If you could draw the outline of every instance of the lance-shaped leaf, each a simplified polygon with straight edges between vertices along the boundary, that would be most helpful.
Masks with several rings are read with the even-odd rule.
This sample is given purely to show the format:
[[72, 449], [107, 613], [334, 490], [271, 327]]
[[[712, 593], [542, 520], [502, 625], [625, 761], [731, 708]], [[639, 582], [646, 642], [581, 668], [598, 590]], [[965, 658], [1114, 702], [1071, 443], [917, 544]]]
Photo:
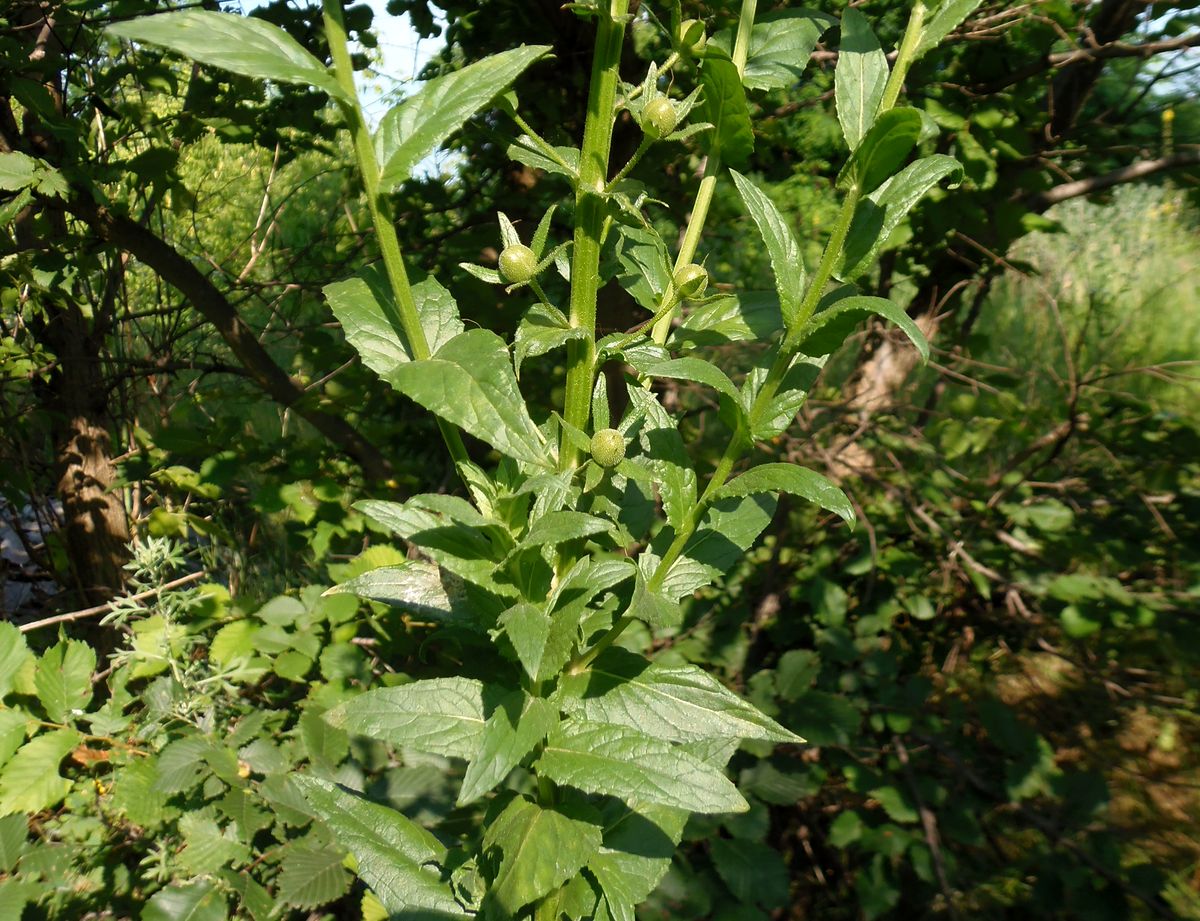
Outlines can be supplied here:
[[892, 109], [880, 115], [839, 175], [838, 184], [840, 188], [856, 188], [864, 195], [872, 192], [895, 173], [915, 147], [921, 135], [923, 120], [919, 111], [912, 108], [903, 107]]
[[744, 89], [735, 66], [727, 53], [714, 47], [706, 50], [701, 76], [703, 91], [699, 112], [699, 119], [714, 126], [713, 130], [702, 135], [702, 142], [708, 155], [719, 154], [728, 165], [742, 167], [754, 150], [754, 137]]
[[[685, 546], [684, 551], [671, 567], [663, 581], [662, 594], [673, 601], [711, 584], [741, 559], [757, 538], [770, 523], [776, 507], [775, 501], [767, 494], [742, 498], [728, 498], [717, 501], [709, 509], [699, 527]], [[661, 532], [654, 542], [655, 552], [666, 552], [663, 544], [673, 536], [668, 532]]]
[[0, 623], [0, 700], [12, 690], [13, 683], [17, 675], [31, 655], [24, 637], [16, 625], [8, 623]]
[[[399, 316], [386, 275], [379, 267], [369, 267], [353, 278], [327, 285], [323, 291], [332, 311], [342, 326], [347, 339], [359, 354], [364, 364], [386, 381], [398, 365], [412, 361], [412, 354], [402, 337]], [[436, 351], [445, 343], [464, 330], [453, 295], [431, 276], [412, 286], [412, 292], [427, 343], [431, 351]]]
[[504, 341], [491, 330], [472, 329], [447, 341], [429, 360], [409, 362], [395, 368], [389, 379], [397, 389], [434, 414], [493, 446], [503, 454], [538, 467], [548, 466], [548, 453], [525, 406]]
[[877, 315], [892, 322], [902, 330], [919, 350], [923, 360], [927, 361], [929, 356], [929, 344], [921, 330], [902, 308], [887, 299], [867, 296], [850, 296], [837, 301], [829, 308], [813, 316], [798, 332], [797, 340], [800, 350], [811, 356], [824, 356], [836, 350], [863, 320], [872, 315]]
[[475, 680], [455, 677], [424, 680], [401, 686], [368, 691], [327, 712], [324, 718], [331, 724], [352, 733], [434, 754], [470, 759], [478, 752], [485, 722], [482, 684]]
[[535, 304], [522, 319], [514, 336], [514, 364], [518, 377], [522, 365], [527, 358], [543, 355], [554, 349], [562, 347], [574, 339], [586, 338], [586, 331], [581, 327], [572, 327], [567, 319], [557, 308], [543, 304]]
[[692, 665], [670, 666], [657, 663], [619, 648], [607, 650], [585, 673], [567, 677], [564, 681], [564, 707], [591, 722], [604, 722], [632, 727], [652, 736], [679, 742], [689, 742], [710, 739], [758, 739], [777, 742], [798, 743], [802, 740], [725, 687], [707, 673]]
[[781, 492], [799, 496], [813, 502], [822, 508], [835, 513], [853, 527], [855, 523], [855, 515], [853, 507], [842, 490], [821, 474], [798, 465], [782, 463], [769, 463], [753, 467], [722, 486], [716, 493], [719, 498]]
[[413, 559], [401, 564], [373, 569], [325, 591], [325, 595], [346, 594], [385, 603], [421, 616], [448, 622], [470, 622], [472, 618], [462, 582], [459, 578], [431, 563]]
[[628, 615], [639, 619], [654, 628], [668, 628], [677, 626], [683, 621], [683, 610], [674, 598], [670, 598], [649, 585], [650, 575], [660, 559], [652, 553], [643, 552], [636, 575], [635, 587], [628, 610]]
[[338, 843], [346, 847], [356, 858], [358, 876], [369, 886], [392, 917], [415, 921], [447, 921], [468, 916], [455, 897], [450, 885], [442, 880], [439, 866], [446, 858], [445, 848], [430, 834], [393, 809], [368, 801], [330, 782], [308, 775], [293, 775], [292, 779], [316, 814], [328, 825]]
[[523, 549], [547, 545], [557, 545], [568, 541], [596, 535], [611, 530], [611, 524], [603, 519], [581, 512], [570, 510], [549, 511], [537, 519], [521, 539], [518, 546]]
[[578, 181], [580, 150], [574, 147], [552, 146], [555, 153], [553, 157], [528, 135], [522, 134], [508, 149], [507, 153], [510, 158], [524, 165], [565, 176], [573, 181]]
[[688, 816], [687, 811], [660, 806], [640, 805], [636, 812], [627, 811], [606, 822], [604, 844], [599, 854], [590, 861], [588, 867], [600, 883], [611, 910], [625, 907], [622, 914], [613, 913], [614, 920], [632, 921], [634, 908], [643, 902], [656, 887], [669, 868]]
[[768, 339], [782, 328], [781, 308], [778, 293], [763, 291], [744, 291], [734, 295], [722, 296], [705, 305], [689, 310], [672, 334], [671, 345], [679, 351], [691, 348], [719, 346], [741, 341], [760, 341]]
[[160, 46], [196, 61], [251, 78], [313, 86], [344, 102], [351, 101], [327, 68], [280, 27], [256, 18], [199, 10], [184, 10], [140, 18], [110, 25], [105, 31], [118, 38]]
[[522, 72], [550, 50], [549, 46], [523, 46], [493, 55], [453, 73], [429, 80], [415, 93], [392, 109], [384, 116], [376, 133], [375, 144], [381, 168], [381, 192], [388, 193], [409, 177], [414, 166], [434, 151], [470, 118], [511, 85]]
[[472, 802], [493, 789], [546, 737], [558, 721], [558, 710], [545, 698], [532, 697], [521, 691], [513, 691], [501, 699], [485, 723], [478, 753], [472, 759], [465, 774], [457, 801], [459, 807]]
[[651, 803], [702, 813], [744, 812], [749, 806], [722, 772], [666, 741], [624, 726], [570, 719], [551, 734], [536, 765], [538, 772], [555, 782], [587, 792], [613, 796], [631, 805]]
[[887, 59], [866, 17], [854, 7], [847, 7], [841, 16], [841, 40], [835, 74], [835, 100], [838, 118], [848, 145], [853, 152], [873, 125], [882, 99], [889, 72]]
[[942, 180], [951, 177], [952, 187], [960, 181], [963, 170], [957, 159], [943, 155], [933, 155], [912, 162], [858, 203], [835, 273], [836, 277], [850, 281], [868, 272], [891, 236], [919, 201]]
[[920, 57], [934, 48], [972, 13], [980, 4], [982, 0], [943, 0], [925, 21], [921, 31], [914, 59]]
[[630, 362], [638, 371], [647, 376], [689, 381], [705, 384], [738, 403], [738, 391], [726, 374], [710, 362], [694, 357], [685, 357], [676, 359], [644, 362], [637, 358], [631, 358]]
[[574, 876], [600, 848], [602, 833], [598, 825], [572, 818], [556, 809], [545, 809], [521, 796], [512, 800], [488, 827], [483, 838], [484, 851], [499, 851], [499, 870], [484, 905], [493, 903], [508, 917], [516, 917], [521, 908], [546, 895]]
[[512, 645], [518, 659], [529, 676], [536, 681], [541, 668], [552, 626], [551, 617], [539, 606], [526, 602], [522, 602], [506, 610], [498, 619]]
[[786, 220], [772, 201], [746, 177], [735, 171], [731, 171], [734, 183], [748, 211], [755, 222], [765, 244], [775, 276], [783, 320], [789, 327], [792, 323], [803, 296], [806, 279], [806, 274], [799, 246]]

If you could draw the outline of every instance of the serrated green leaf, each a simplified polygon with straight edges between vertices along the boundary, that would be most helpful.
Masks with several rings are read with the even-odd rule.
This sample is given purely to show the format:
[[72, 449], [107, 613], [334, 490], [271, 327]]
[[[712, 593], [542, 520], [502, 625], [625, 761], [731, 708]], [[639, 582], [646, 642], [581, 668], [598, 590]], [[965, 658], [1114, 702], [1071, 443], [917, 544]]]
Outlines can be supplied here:
[[549, 462], [547, 450], [521, 396], [507, 349], [502, 339], [490, 330], [472, 329], [447, 341], [429, 360], [409, 362], [395, 367], [388, 380], [399, 390], [429, 411], [493, 446], [503, 454], [536, 467], [546, 467]]
[[83, 711], [92, 698], [92, 677], [96, 664], [95, 652], [87, 644], [72, 640], [63, 640], [43, 653], [37, 665], [34, 681], [38, 698], [51, 721], [58, 723], [66, 721], [77, 711]]
[[168, 794], [156, 790], [155, 786], [158, 776], [154, 759], [141, 759], [127, 764], [114, 774], [110, 794], [111, 808], [117, 813], [124, 816], [133, 824], [147, 828], [153, 828], [159, 825], [167, 815]]
[[697, 108], [699, 120], [714, 125], [713, 130], [700, 135], [708, 155], [719, 154], [725, 163], [741, 169], [754, 151], [754, 137], [745, 92], [737, 69], [727, 53], [714, 46], [706, 50], [701, 74], [702, 100]]
[[302, 845], [286, 848], [277, 880], [276, 899], [297, 908], [313, 909], [338, 899], [348, 890], [351, 878], [343, 866], [343, 855], [341, 850]]
[[565, 316], [555, 308], [542, 304], [535, 304], [523, 317], [514, 335], [514, 367], [518, 377], [522, 365], [527, 358], [540, 356], [565, 345], [571, 341], [586, 336], [586, 331], [581, 327], [572, 327]]
[[83, 739], [79, 733], [70, 729], [61, 729], [37, 736], [18, 750], [0, 774], [0, 816], [16, 813], [36, 813], [56, 805], [70, 790], [71, 782], [59, 774], [59, 764]]
[[109, 25], [105, 30], [109, 35], [131, 41], [161, 46], [198, 62], [253, 78], [317, 87], [339, 101], [350, 102], [349, 98], [331, 73], [312, 55], [282, 29], [261, 19], [199, 10], [184, 10], [145, 17]]
[[26, 728], [30, 718], [22, 711], [18, 710], [2, 709], [0, 713], [0, 767], [4, 766], [25, 740]]
[[0, 624], [0, 700], [12, 691], [14, 678], [28, 659], [30, 655], [25, 639], [16, 625], [5, 622]]
[[536, 766], [539, 772], [554, 781], [586, 792], [614, 796], [630, 804], [651, 803], [702, 813], [742, 812], [749, 806], [724, 774], [664, 740], [652, 737], [629, 727], [570, 719], [552, 733]]
[[0, 818], [0, 873], [10, 873], [16, 865], [25, 849], [29, 831], [28, 818], [23, 814], [8, 815]]
[[663, 581], [662, 594], [669, 599], [680, 599], [710, 584], [733, 567], [770, 523], [777, 504], [768, 494], [741, 498], [726, 498], [713, 503], [696, 531], [685, 546], [684, 551], [671, 567]]
[[523, 549], [547, 545], [554, 545], [603, 533], [611, 529], [610, 523], [600, 518], [581, 512], [570, 510], [559, 510], [546, 513], [533, 522], [528, 531], [520, 540], [519, 547]]
[[765, 244], [775, 276], [784, 323], [790, 327], [802, 299], [806, 282], [806, 275], [800, 248], [786, 220], [771, 200], [747, 178], [736, 171], [730, 171], [738, 192], [755, 223]]
[[146, 904], [141, 914], [141, 921], [227, 921], [227, 906], [224, 898], [212, 882], [201, 881], [185, 885], [171, 885], [155, 894]]
[[653, 570], [657, 568], [659, 558], [651, 554], [643, 554], [635, 578], [635, 586], [627, 614], [644, 622], [652, 628], [664, 629], [678, 626], [683, 621], [684, 611], [676, 601], [650, 585]]
[[179, 822], [179, 831], [185, 843], [184, 849], [178, 853], [178, 860], [191, 877], [198, 877], [213, 873], [224, 867], [236, 867], [248, 861], [250, 857], [249, 847], [238, 839], [233, 828], [222, 830], [211, 816], [194, 812], [188, 812], [181, 816]]
[[836, 21], [832, 16], [812, 10], [800, 8], [770, 12], [756, 18], [751, 36], [743, 80], [747, 88], [769, 90], [787, 88], [800, 80], [818, 40]]
[[870, 130], [860, 143], [838, 177], [838, 188], [857, 188], [861, 194], [866, 195], [874, 191], [886, 180], [892, 177], [908, 157], [920, 139], [923, 122], [920, 111], [909, 107], [892, 108], [878, 116]]
[[408, 921], [442, 921], [446, 919], [467, 917], [448, 884], [442, 881], [439, 866], [445, 859], [446, 851], [433, 836], [392, 809], [367, 801], [329, 782], [307, 775], [298, 775], [292, 778], [312, 807], [329, 827], [339, 844], [347, 848], [356, 857], [358, 875], [372, 889], [388, 911]]
[[319, 710], [309, 708], [300, 715], [298, 723], [305, 753], [311, 762], [329, 769], [336, 767], [349, 753], [349, 740], [346, 731], [334, 726], [324, 718]]
[[854, 509], [843, 491], [828, 479], [815, 471], [794, 464], [770, 463], [753, 467], [722, 486], [716, 493], [717, 498], [746, 496], [763, 493], [783, 492], [804, 498], [827, 510], [835, 513], [853, 527], [856, 520]]
[[696, 382], [709, 386], [738, 403], [738, 391], [726, 374], [714, 365], [703, 359], [694, 357], [645, 362], [637, 359], [629, 361], [638, 371], [647, 376]]
[[734, 296], [722, 296], [708, 304], [689, 310], [672, 334], [672, 345], [686, 347], [712, 347], [743, 341], [764, 341], [777, 333], [783, 326], [779, 298], [777, 292], [747, 291]]
[[589, 721], [629, 726], [654, 737], [680, 742], [714, 739], [756, 739], [799, 744], [802, 740], [725, 687], [707, 673], [692, 665], [670, 666], [660, 664], [621, 649], [610, 649], [592, 664], [587, 672], [564, 679], [564, 707]]
[[[368, 267], [352, 278], [324, 286], [323, 292], [332, 311], [341, 324], [347, 340], [359, 354], [364, 364], [387, 382], [398, 365], [411, 361], [411, 351], [401, 335], [402, 327], [387, 275], [379, 267]], [[427, 343], [432, 352], [464, 330], [454, 298], [436, 279], [429, 277], [412, 286], [411, 290]]]
[[929, 356], [929, 344], [921, 330], [905, 311], [893, 302], [882, 298], [863, 296], [850, 296], [837, 301], [829, 308], [814, 315], [797, 333], [798, 348], [805, 353], [814, 356], [824, 356], [836, 350], [863, 320], [873, 315], [882, 317], [899, 327], [917, 348], [923, 360], [927, 361]]
[[527, 602], [522, 602], [505, 611], [499, 619], [526, 673], [535, 680], [540, 670], [552, 624], [551, 618], [542, 608]]
[[253, 642], [259, 627], [246, 618], [226, 624], [214, 635], [209, 645], [208, 654], [210, 659], [219, 665], [228, 665], [239, 659], [252, 657], [259, 651]]
[[859, 202], [835, 272], [835, 276], [848, 282], [868, 272], [893, 233], [919, 201], [935, 186], [944, 179], [953, 175], [952, 185], [956, 185], [963, 173], [961, 164], [954, 158], [942, 155], [934, 155], [914, 161]]
[[206, 758], [214, 746], [206, 739], [199, 736], [188, 736], [169, 743], [157, 756], [158, 778], [154, 785], [154, 790], [165, 793], [176, 793], [193, 789], [211, 770]]
[[372, 690], [340, 705], [326, 714], [326, 720], [350, 733], [364, 735], [390, 743], [436, 754], [467, 759], [473, 758], [479, 749], [485, 722], [481, 683], [472, 679], [454, 677], [419, 681], [397, 687]]
[[853, 152], [874, 124], [889, 74], [887, 59], [865, 15], [850, 6], [842, 14], [838, 62], [835, 69], [835, 100], [838, 118], [848, 145]]
[[510, 158], [522, 164], [554, 174], [563, 175], [575, 182], [578, 178], [580, 152], [578, 148], [554, 145], [555, 157], [553, 158], [535, 141], [530, 136], [523, 134], [508, 149], [507, 153]]
[[653, 805], [640, 805], [637, 812], [628, 811], [606, 824], [603, 848], [587, 865], [600, 884], [611, 910], [624, 904], [629, 910], [613, 917], [632, 918], [633, 907], [642, 903], [656, 887], [669, 868], [688, 817], [688, 811]]
[[501, 699], [485, 724], [478, 753], [473, 757], [464, 777], [456, 805], [462, 806], [474, 801], [493, 789], [541, 742], [557, 723], [557, 710], [547, 699], [530, 696], [521, 691], [513, 691]]
[[401, 102], [384, 116], [375, 135], [375, 145], [381, 169], [380, 181], [382, 194], [390, 192], [407, 179], [416, 165], [435, 150], [470, 118], [510, 86], [525, 69], [550, 51], [550, 46], [524, 46], [495, 54], [452, 73], [426, 81], [414, 94]]
[[515, 916], [522, 907], [546, 895], [575, 875], [600, 848], [602, 835], [597, 825], [571, 818], [555, 809], [545, 809], [519, 796], [514, 799], [488, 827], [483, 838], [484, 851], [499, 850], [501, 854], [499, 870], [485, 905], [493, 900], [506, 914]]

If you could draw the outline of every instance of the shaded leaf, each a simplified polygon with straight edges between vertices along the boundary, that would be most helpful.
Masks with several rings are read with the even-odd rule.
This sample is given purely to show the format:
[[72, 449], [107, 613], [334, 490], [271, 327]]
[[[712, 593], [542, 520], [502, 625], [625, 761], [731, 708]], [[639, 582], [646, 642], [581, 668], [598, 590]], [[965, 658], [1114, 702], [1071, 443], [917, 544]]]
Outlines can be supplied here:
[[783, 492], [802, 497], [836, 514], [853, 527], [856, 518], [853, 507], [842, 490], [821, 474], [798, 465], [783, 463], [769, 463], [753, 467], [722, 486], [716, 493], [716, 497], [745, 496], [767, 492]]
[[556, 725], [558, 717], [556, 708], [546, 699], [530, 696], [521, 691], [514, 691], [504, 697], [489, 717], [484, 727], [478, 753], [473, 757], [465, 775], [457, 801], [459, 806], [470, 803], [495, 788], [546, 736]]
[[864, 296], [852, 296], [841, 299], [829, 308], [814, 315], [798, 332], [797, 339], [800, 349], [810, 356], [822, 356], [835, 351], [865, 318], [875, 315], [888, 320], [900, 328], [917, 348], [923, 360], [927, 361], [929, 356], [929, 344], [921, 330], [902, 308], [887, 299]]

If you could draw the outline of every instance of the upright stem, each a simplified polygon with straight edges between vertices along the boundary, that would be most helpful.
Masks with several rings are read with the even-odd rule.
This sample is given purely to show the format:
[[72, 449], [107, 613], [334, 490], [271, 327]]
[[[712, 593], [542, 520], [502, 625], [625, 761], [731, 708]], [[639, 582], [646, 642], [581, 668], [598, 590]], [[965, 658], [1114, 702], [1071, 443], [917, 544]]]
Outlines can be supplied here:
[[923, 0], [916, 0], [911, 10], [910, 17], [905, 33], [897, 50], [897, 57], [880, 103], [880, 113], [886, 112], [895, 105], [909, 69], [916, 58], [916, 52], [923, 30], [926, 8]]
[[[382, 306], [393, 326], [401, 332], [411, 355], [416, 360], [428, 359], [431, 354], [404, 263], [401, 249], [391, 216], [389, 203], [379, 190], [380, 168], [371, 136], [363, 115], [353, 77], [353, 70], [340, 0], [323, 0], [324, 25], [337, 80], [353, 103], [341, 103], [342, 112], [352, 136], [357, 162], [386, 273], [392, 290], [395, 306], [385, 302]], [[468, 460], [467, 452], [458, 429], [438, 418], [438, 424], [455, 464]]]
[[[594, 374], [596, 309], [599, 286], [599, 264], [605, 214], [605, 203], [602, 193], [606, 187], [613, 126], [613, 113], [626, 17], [629, 0], [612, 0], [609, 12], [600, 15], [592, 69], [590, 91], [580, 161], [580, 172], [576, 195], [575, 231], [571, 270], [570, 321], [572, 327], [585, 330], [585, 336], [569, 343], [564, 417], [576, 429], [587, 430]], [[577, 462], [577, 450], [564, 433], [560, 446], [560, 469], [567, 469]]]
[[[695, 255], [709, 211], [722, 165], [719, 147], [707, 157], [703, 174], [685, 234], [673, 268], [675, 272], [694, 261]], [[733, 61], [740, 77], [744, 74], [757, 4], [757, 0], [743, 0], [733, 54]], [[652, 332], [652, 340], [660, 345], [665, 343], [669, 333], [674, 314], [673, 309], [656, 322]]]

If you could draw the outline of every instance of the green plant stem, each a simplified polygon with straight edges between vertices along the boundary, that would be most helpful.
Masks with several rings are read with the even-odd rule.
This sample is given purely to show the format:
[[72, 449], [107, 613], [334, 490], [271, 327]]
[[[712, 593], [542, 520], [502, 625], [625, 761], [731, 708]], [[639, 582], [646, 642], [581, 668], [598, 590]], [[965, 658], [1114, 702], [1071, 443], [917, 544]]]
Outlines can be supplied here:
[[880, 114], [887, 111], [895, 105], [909, 69], [916, 58], [916, 50], [919, 44], [923, 30], [926, 8], [923, 0], [916, 0], [912, 8], [905, 33], [897, 50], [897, 57], [882, 97], [879, 110]]
[[[597, 298], [599, 289], [599, 264], [605, 216], [605, 203], [602, 194], [606, 185], [613, 126], [613, 114], [628, 0], [612, 0], [610, 11], [600, 15], [592, 68], [590, 91], [580, 161], [580, 172], [576, 193], [576, 221], [571, 271], [570, 322], [572, 327], [584, 330], [585, 337], [569, 342], [564, 417], [574, 427], [587, 431], [595, 365], [595, 333]], [[560, 470], [577, 465], [578, 450], [564, 434], [560, 446]]]
[[[353, 103], [341, 103], [342, 112], [352, 136], [356, 158], [385, 269], [398, 313], [386, 301], [382, 306], [393, 326], [401, 332], [414, 360], [428, 359], [431, 353], [411, 288], [398, 238], [391, 217], [389, 204], [379, 192], [380, 169], [371, 135], [364, 119], [355, 84], [340, 0], [323, 0], [324, 26], [337, 80]], [[438, 425], [453, 460], [457, 464], [468, 461], [469, 457], [459, 431], [439, 417]]]
[[513, 109], [506, 106], [508, 114], [514, 122], [542, 151], [546, 156], [569, 173], [572, 171], [570, 167], [554, 147], [532, 128], [520, 114]]
[[[713, 198], [722, 163], [719, 149], [711, 153], [706, 160], [704, 171], [681, 246], [674, 265], [674, 272], [693, 262]], [[743, 0], [735, 42], [733, 60], [740, 78], [744, 73], [756, 9], [757, 0]], [[675, 311], [672, 309], [656, 322], [652, 334], [653, 341], [661, 345], [665, 343], [669, 334]]]

